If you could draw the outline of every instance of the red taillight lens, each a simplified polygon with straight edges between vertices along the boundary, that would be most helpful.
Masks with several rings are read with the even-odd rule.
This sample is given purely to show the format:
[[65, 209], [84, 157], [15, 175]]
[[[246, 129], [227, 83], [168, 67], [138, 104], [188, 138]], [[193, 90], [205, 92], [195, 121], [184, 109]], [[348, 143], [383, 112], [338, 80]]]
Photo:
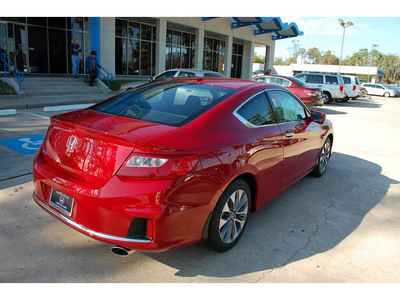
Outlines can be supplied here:
[[129, 158], [123, 165], [117, 173], [119, 175], [133, 177], [137, 179], [151, 179], [155, 180], [162, 179], [168, 179], [181, 176], [187, 174], [196, 164], [199, 158], [195, 155], [176, 157], [162, 157], [150, 156], [139, 154], [132, 154]]
[[356, 89], [356, 85], [353, 86], [353, 91], [357, 90]]
[[340, 92], [343, 92], [344, 90], [344, 86], [340, 86]]
[[304, 92], [310, 96], [315, 97], [319, 97], [323, 94], [319, 91], [309, 90], [304, 90]]

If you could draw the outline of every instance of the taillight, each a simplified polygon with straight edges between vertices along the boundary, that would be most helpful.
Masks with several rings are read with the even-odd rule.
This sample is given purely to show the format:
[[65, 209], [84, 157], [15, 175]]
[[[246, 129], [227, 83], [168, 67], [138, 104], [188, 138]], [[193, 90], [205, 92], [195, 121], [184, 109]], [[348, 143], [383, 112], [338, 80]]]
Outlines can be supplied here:
[[321, 96], [321, 92], [319, 91], [308, 90], [304, 90], [304, 92], [310, 96], [314, 97], [318, 97]]
[[353, 91], [357, 90], [356, 89], [356, 85], [353, 86]]
[[181, 176], [191, 171], [198, 161], [198, 157], [194, 155], [189, 156], [171, 157], [162, 157], [150, 156], [139, 154], [133, 154], [123, 165], [117, 173], [119, 175], [133, 177], [137, 179], [151, 179], [155, 180], [160, 179], [168, 179]]
[[340, 92], [343, 92], [344, 90], [344, 86], [340, 86]]

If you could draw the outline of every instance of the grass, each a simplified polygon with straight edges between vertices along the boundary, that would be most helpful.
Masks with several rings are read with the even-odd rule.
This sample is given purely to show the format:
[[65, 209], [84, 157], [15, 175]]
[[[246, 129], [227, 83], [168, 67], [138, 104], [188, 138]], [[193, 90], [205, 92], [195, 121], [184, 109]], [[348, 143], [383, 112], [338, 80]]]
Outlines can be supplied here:
[[[114, 80], [110, 81], [110, 89], [113, 91], [118, 91], [120, 87], [122, 84], [137, 81], [143, 81], [143, 79], [139, 80], [134, 80], [134, 79], [132, 80]], [[106, 86], [107, 84], [107, 80], [103, 79], [101, 79]]]
[[0, 95], [13, 95], [17, 94], [13, 88], [6, 83], [2, 81], [0, 81]]

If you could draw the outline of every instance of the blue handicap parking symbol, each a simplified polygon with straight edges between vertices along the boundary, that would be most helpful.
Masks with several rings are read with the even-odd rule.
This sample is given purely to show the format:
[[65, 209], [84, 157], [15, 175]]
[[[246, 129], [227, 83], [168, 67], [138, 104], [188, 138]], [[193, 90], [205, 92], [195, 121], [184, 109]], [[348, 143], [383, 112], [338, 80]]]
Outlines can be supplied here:
[[45, 136], [45, 134], [37, 134], [39, 135], [35, 135], [29, 136], [16, 138], [5, 140], [0, 140], [0, 144], [11, 149], [24, 155], [26, 155], [35, 154], [39, 148], [42, 143]]

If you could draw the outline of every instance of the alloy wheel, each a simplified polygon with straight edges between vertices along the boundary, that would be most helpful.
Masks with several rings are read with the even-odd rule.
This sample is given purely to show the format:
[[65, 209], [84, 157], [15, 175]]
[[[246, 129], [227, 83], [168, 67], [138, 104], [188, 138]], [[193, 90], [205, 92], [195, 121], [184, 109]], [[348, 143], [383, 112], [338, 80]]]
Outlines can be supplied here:
[[330, 156], [330, 152], [331, 144], [329, 138], [324, 145], [320, 154], [319, 164], [319, 168], [321, 173], [324, 173], [325, 169], [327, 168]]
[[219, 225], [219, 234], [220, 238], [223, 243], [228, 244], [232, 242], [237, 238], [244, 227], [247, 218], [248, 212], [248, 197], [245, 191], [241, 189], [239, 189], [234, 192], [231, 195], [226, 201], [220, 216]]

